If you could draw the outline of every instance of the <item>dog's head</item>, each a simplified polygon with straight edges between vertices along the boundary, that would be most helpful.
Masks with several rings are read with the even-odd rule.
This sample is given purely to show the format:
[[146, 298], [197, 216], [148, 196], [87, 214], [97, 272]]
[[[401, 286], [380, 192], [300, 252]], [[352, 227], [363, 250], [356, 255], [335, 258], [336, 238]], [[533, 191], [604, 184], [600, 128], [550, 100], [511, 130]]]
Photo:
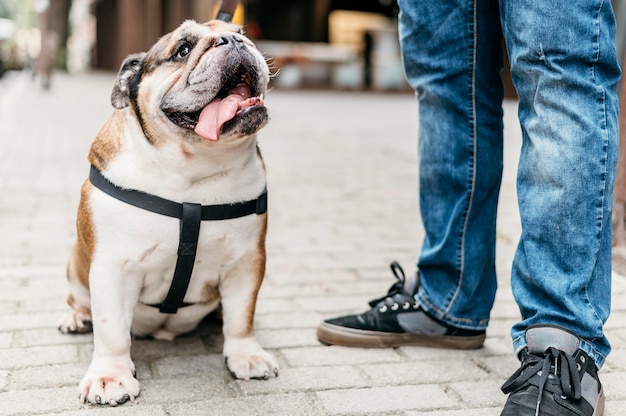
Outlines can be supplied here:
[[186, 21], [172, 32], [164, 36], [147, 52], [129, 56], [122, 65], [113, 88], [112, 103], [115, 108], [131, 107], [147, 138], [153, 142], [158, 142], [165, 136], [175, 135], [197, 140], [201, 138], [212, 141], [249, 136], [255, 133], [268, 122], [268, 113], [262, 99], [269, 81], [269, 69], [263, 56], [249, 39], [244, 36], [238, 25], [216, 21], [200, 24], [193, 21]]

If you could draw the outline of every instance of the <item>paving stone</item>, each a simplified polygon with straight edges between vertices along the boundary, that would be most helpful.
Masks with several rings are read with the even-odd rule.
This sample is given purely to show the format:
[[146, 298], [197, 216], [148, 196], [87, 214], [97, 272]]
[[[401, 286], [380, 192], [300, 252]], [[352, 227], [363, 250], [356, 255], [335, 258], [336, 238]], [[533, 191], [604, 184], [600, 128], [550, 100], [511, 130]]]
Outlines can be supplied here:
[[297, 303], [291, 298], [286, 299], [260, 299], [257, 304], [256, 313], [260, 314], [281, 312], [284, 313], [288, 313], [298, 309]]
[[76, 363], [58, 364], [52, 364], [37, 366], [31, 366], [11, 371], [12, 377], [12, 388], [21, 389], [25, 390], [33, 387], [44, 388], [48, 388], [70, 386], [77, 387], [87, 368], [86, 366], [77, 362]]
[[1, 391], [5, 390], [8, 385], [9, 372], [8, 371], [0, 370], [0, 391]]
[[0, 314], [15, 315], [17, 312], [19, 308], [19, 303], [15, 301], [0, 301]]
[[75, 345], [61, 345], [59, 346], [43, 346], [24, 348], [20, 348], [0, 349], [0, 368], [5, 369], [12, 369], [49, 364], [69, 363], [78, 361], [78, 351]]
[[27, 330], [21, 331], [15, 331], [18, 340], [18, 345], [22, 347], [53, 345], [84, 344], [93, 342], [93, 336], [91, 333], [83, 334], [63, 334], [59, 332], [56, 326], [48, 328]]
[[231, 378], [226, 378], [226, 374], [208, 374], [205, 376], [186, 376], [177, 378], [173, 377], [143, 381], [140, 386], [140, 394], [136, 399], [137, 404], [154, 404], [159, 403], [164, 404], [169, 403], [202, 401], [211, 398], [229, 398], [236, 397], [240, 393], [237, 383]]
[[359, 366], [368, 377], [372, 385], [425, 384], [445, 383], [453, 381], [459, 377], [459, 374], [463, 374], [463, 378], [476, 381], [483, 380], [489, 375], [475, 363], [470, 360], [454, 359], [456, 360], [423, 360], [411, 362], [389, 363]]
[[[162, 405], [153, 405], [141, 404], [134, 402], [127, 402], [121, 406], [110, 407], [85, 406], [85, 410], [54, 413], [63, 416], [84, 416], [86, 412], [99, 416], [171, 416], [171, 414], [165, 411]], [[187, 415], [192, 415], [191, 413]]]
[[497, 380], [499, 380], [503, 383], [507, 379], [519, 368], [520, 364], [518, 360], [512, 356], [505, 356], [503, 357], [488, 357], [480, 358], [481, 366], [483, 368]]
[[152, 359], [164, 357], [198, 355], [206, 354], [207, 350], [200, 338], [192, 336], [183, 336], [171, 341], [161, 341], [150, 339], [132, 339], [131, 355], [146, 359]]
[[610, 400], [614, 400], [617, 399], [622, 400], [626, 400], [626, 389], [623, 387], [626, 386], [626, 373], [622, 371], [618, 372], [606, 372], [602, 371], [599, 373], [600, 377], [600, 381], [602, 382], [606, 397]]
[[[20, 301], [20, 312], [27, 313], [41, 312], [44, 311], [52, 314], [56, 314], [58, 320], [61, 320], [64, 316], [70, 312], [70, 308], [66, 302], [67, 296], [69, 292], [66, 290], [57, 292], [57, 295], [35, 299], [27, 298]], [[61, 284], [65, 287], [65, 283]]]
[[13, 337], [13, 333], [9, 332], [0, 332], [0, 349], [5, 348], [9, 348], [12, 344]]
[[[297, 300], [300, 309], [314, 311], [324, 313], [325, 315], [332, 316], [349, 312], [359, 313], [369, 309], [367, 302], [373, 297], [380, 296], [380, 292], [376, 295], [371, 294], [358, 296], [350, 294], [318, 297], [312, 298], [302, 298]], [[386, 293], [390, 285], [387, 285], [387, 288], [381, 293]]]
[[276, 395], [268, 395], [249, 397], [241, 397], [233, 399], [213, 399], [205, 401], [186, 403], [181, 403], [165, 406], [169, 416], [177, 416], [200, 415], [213, 416], [239, 416], [243, 415], [250, 416], [284, 415], [313, 416], [321, 416], [325, 414], [313, 396], [301, 393], [297, 394], [283, 394]]
[[313, 346], [318, 346], [319, 342], [315, 334], [315, 329], [311, 328], [307, 328], [305, 329], [260, 329], [256, 331], [256, 337], [260, 344], [265, 348], [275, 349], [278, 348], [287, 348]]
[[502, 407], [498, 407], [496, 408], [473, 408], [475, 409], [464, 408], [460, 410], [453, 410], [441, 411], [443, 410], [420, 412], [422, 411], [411, 411], [404, 413], [404, 416], [472, 416], [499, 416], [502, 410]]
[[474, 381], [452, 382], [447, 386], [459, 396], [463, 407], [475, 408], [476, 407], [498, 407], [501, 409], [506, 400], [506, 396], [501, 392], [500, 387], [506, 380], [498, 381], [492, 380], [480, 380]]
[[258, 313], [255, 318], [255, 327], [257, 331], [263, 329], [279, 329], [310, 328], [308, 329], [316, 328], [318, 324], [322, 321], [322, 315], [316, 312], [307, 312], [303, 311], [297, 314], [273, 313]]
[[13, 390], [9, 392], [0, 393], [0, 403], [2, 403], [0, 410], [0, 415], [13, 416], [48, 415], [67, 410], [79, 410], [82, 406], [79, 401], [76, 388], [64, 387], [62, 388], [34, 389], [28, 390]]
[[626, 400], [612, 400], [607, 402], [605, 406], [605, 410], [603, 416], [622, 416], [626, 407]]
[[185, 356], [167, 357], [159, 359], [153, 361], [152, 367], [158, 376], [168, 378], [175, 376], [188, 375], [194, 375], [203, 374], [209, 377], [216, 375], [218, 377], [228, 371], [224, 362], [224, 357], [220, 354], [208, 354], [201, 356]]
[[326, 410], [328, 415], [387, 412], [417, 409], [445, 409], [455, 405], [455, 400], [448, 395], [440, 385], [405, 385], [358, 389], [347, 389], [316, 392]]
[[331, 365], [352, 365], [368, 363], [395, 362], [399, 362], [403, 360], [394, 349], [370, 349], [350, 348], [335, 346], [321, 346], [319, 347], [291, 348], [280, 350], [282, 354], [291, 367], [296, 367], [326, 366]]
[[4, 330], [15, 330], [37, 328], [56, 328], [59, 320], [59, 316], [54, 314], [41, 312], [37, 313], [22, 314], [18, 313], [8, 314], [0, 316], [0, 327]]
[[329, 367], [319, 367], [293, 368], [281, 369], [278, 377], [267, 380], [267, 382], [251, 383], [243, 381], [239, 381], [241, 390], [246, 394], [274, 393], [285, 392], [299, 392], [346, 388], [367, 387], [369, 384], [356, 368], [349, 366], [333, 366]]

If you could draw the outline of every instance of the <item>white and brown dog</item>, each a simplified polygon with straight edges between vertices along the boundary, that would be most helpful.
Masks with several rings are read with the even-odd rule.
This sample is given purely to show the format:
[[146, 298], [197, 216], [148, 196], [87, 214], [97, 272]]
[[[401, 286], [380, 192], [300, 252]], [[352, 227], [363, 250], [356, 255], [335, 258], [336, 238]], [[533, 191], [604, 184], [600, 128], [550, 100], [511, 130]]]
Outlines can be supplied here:
[[88, 157], [92, 167], [90, 179], [83, 185], [77, 220], [77, 239], [68, 266], [71, 314], [58, 327], [65, 334], [94, 330], [94, 353], [89, 367], [79, 386], [80, 401], [116, 405], [139, 395], [139, 386], [130, 354], [131, 334], [169, 340], [194, 329], [204, 317], [221, 305], [224, 340], [223, 352], [230, 372], [239, 379], [266, 378], [279, 374], [276, 360], [262, 349], [254, 336], [253, 327], [256, 299], [265, 271], [265, 239], [267, 223], [265, 170], [254, 134], [269, 121], [263, 98], [270, 76], [265, 59], [237, 25], [216, 21], [204, 24], [188, 21], [160, 39], [148, 52], [129, 56], [119, 71], [112, 93], [114, 112], [93, 143]]

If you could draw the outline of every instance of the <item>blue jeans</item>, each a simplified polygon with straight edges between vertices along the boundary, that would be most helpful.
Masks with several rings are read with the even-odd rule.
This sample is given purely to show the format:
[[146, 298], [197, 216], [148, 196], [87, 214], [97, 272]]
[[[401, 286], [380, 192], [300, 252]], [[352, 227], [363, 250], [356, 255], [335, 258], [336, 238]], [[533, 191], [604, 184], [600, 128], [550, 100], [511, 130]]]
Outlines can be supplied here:
[[609, 0], [446, 0], [436, 1], [400, 0], [399, 32], [406, 75], [419, 100], [419, 194], [425, 237], [418, 263], [422, 284], [416, 297], [424, 309], [450, 325], [470, 329], [486, 329], [497, 288], [495, 265], [496, 215], [502, 172], [503, 146], [502, 103], [504, 94], [500, 73], [503, 64], [502, 37], [508, 49], [513, 81], [519, 97], [519, 116], [523, 137], [517, 184], [522, 231], [512, 270], [511, 285], [523, 319], [512, 328], [513, 346], [518, 353], [526, 344], [523, 331], [532, 324], [552, 324], [568, 329], [581, 337], [581, 348], [601, 366], [611, 347], [602, 330], [610, 311], [611, 259], [611, 212], [618, 143], [617, 126], [618, 104], [616, 88], [620, 73], [615, 53], [615, 20]]

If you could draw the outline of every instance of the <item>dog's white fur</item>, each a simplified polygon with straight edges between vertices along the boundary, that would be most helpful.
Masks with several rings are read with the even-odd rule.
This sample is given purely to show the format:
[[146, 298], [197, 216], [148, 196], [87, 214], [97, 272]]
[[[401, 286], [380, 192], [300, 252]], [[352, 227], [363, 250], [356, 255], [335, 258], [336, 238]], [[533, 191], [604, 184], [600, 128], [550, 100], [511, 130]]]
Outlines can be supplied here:
[[[101, 192], [88, 181], [83, 186], [77, 221], [78, 239], [68, 265], [72, 313], [59, 325], [62, 332], [82, 332], [91, 319], [94, 333], [94, 351], [92, 361], [79, 387], [81, 401], [116, 405], [139, 395], [139, 385], [130, 355], [131, 333], [161, 339], [174, 339], [177, 335], [193, 330], [206, 315], [221, 305], [224, 337], [223, 353], [232, 374], [240, 379], [265, 378], [277, 375], [278, 366], [274, 358], [263, 350], [254, 337], [252, 325], [257, 294], [264, 274], [267, 214], [218, 221], [202, 222], [194, 271], [185, 299], [194, 305], [179, 309], [175, 315], [161, 314], [158, 309], [146, 305], [161, 303], [168, 292], [176, 263], [180, 220], [152, 213], [129, 205]], [[202, 139], [189, 130], [174, 125], [164, 114], [161, 108], [169, 95], [192, 107], [190, 100], [207, 98], [183, 90], [190, 88], [184, 81], [194, 69], [226, 58], [207, 46], [207, 51], [194, 51], [185, 63], [159, 63], [173, 53], [178, 38], [191, 37], [209, 45], [216, 36], [226, 34], [241, 41], [259, 69], [256, 81], [263, 93], [270, 77], [264, 58], [240, 32], [239, 27], [218, 22], [201, 25], [188, 20], [175, 31], [161, 39], [147, 54], [136, 57], [144, 66], [135, 108], [129, 101], [130, 76], [121, 70], [112, 102], [118, 107], [92, 145], [90, 160], [112, 182], [124, 188], [141, 190], [173, 201], [200, 203], [204, 205], [231, 203], [256, 199], [266, 187], [265, 170], [254, 135], [241, 135], [236, 127], [215, 142]], [[220, 74], [207, 74], [206, 86], [212, 85]], [[143, 127], [135, 112], [138, 107], [142, 113]]]

